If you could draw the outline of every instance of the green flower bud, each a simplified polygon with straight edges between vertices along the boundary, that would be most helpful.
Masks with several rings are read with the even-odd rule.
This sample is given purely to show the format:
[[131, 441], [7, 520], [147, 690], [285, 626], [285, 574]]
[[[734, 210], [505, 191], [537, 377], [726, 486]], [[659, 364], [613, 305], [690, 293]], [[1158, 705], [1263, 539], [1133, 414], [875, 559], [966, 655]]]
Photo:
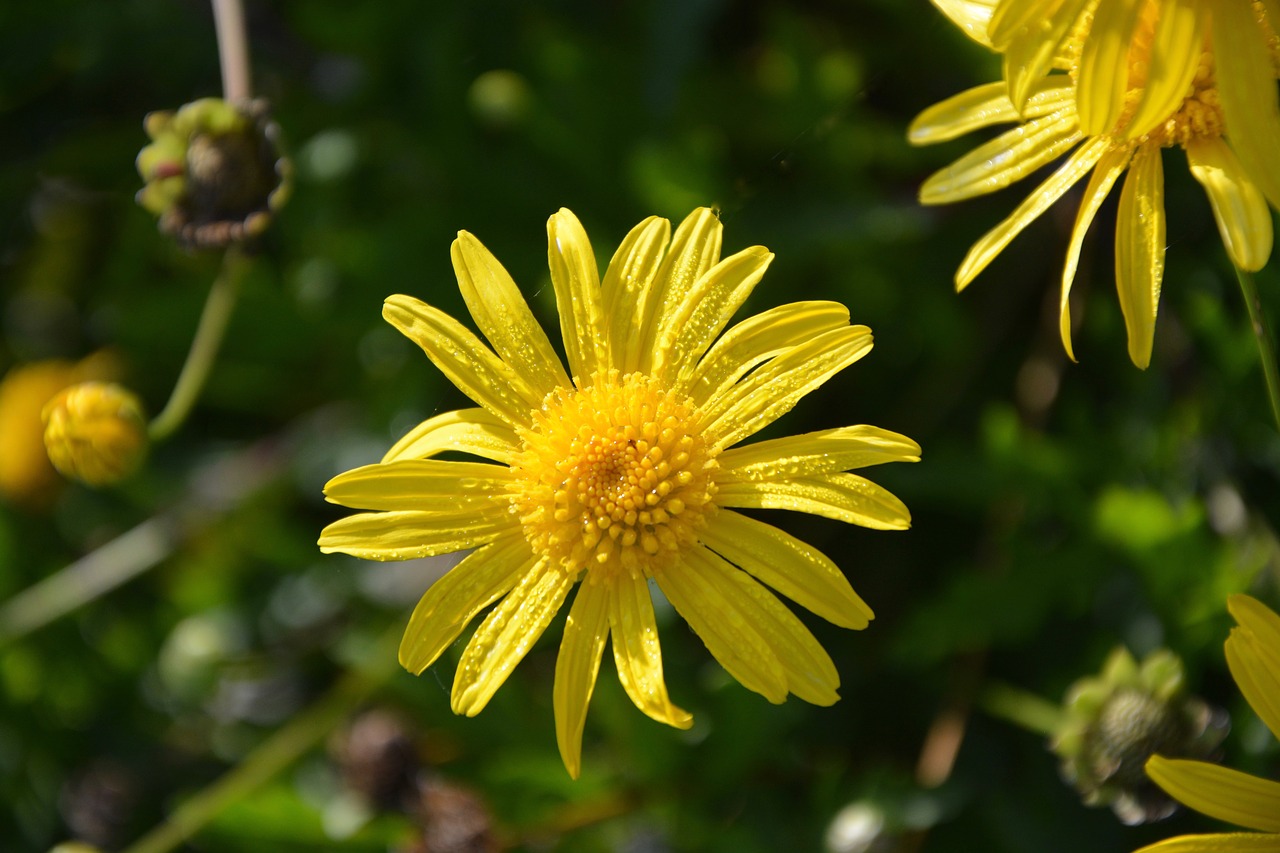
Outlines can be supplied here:
[[100, 382], [84, 382], [65, 389], [50, 400], [43, 410], [45, 448], [54, 466], [64, 475], [92, 486], [106, 486], [120, 481], [136, 470], [146, 452], [148, 439], [145, 420], [137, 397], [119, 385]]

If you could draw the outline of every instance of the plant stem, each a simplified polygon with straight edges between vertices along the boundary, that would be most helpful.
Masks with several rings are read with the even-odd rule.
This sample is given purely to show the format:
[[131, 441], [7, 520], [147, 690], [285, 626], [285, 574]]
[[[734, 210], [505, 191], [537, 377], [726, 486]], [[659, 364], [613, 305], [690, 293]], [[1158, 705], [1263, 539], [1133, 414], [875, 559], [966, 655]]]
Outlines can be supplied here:
[[148, 428], [149, 436], [153, 442], [167, 438], [179, 428], [188, 416], [206, 380], [215, 360], [236, 302], [240, 282], [248, 265], [248, 260], [237, 246], [232, 246], [225, 252], [222, 268], [209, 293], [189, 352], [169, 400], [162, 411], [153, 419]]
[[222, 79], [224, 99], [232, 103], [246, 101], [251, 97], [251, 76], [243, 9], [240, 0], [212, 0]]
[[1249, 315], [1252, 329], [1257, 343], [1273, 417], [1280, 430], [1280, 373], [1277, 369], [1276, 354], [1274, 339], [1265, 315], [1258, 290], [1252, 274], [1237, 267], [1236, 273]]
[[978, 705], [988, 714], [1015, 724], [1031, 732], [1047, 736], [1055, 735], [1065, 716], [1062, 707], [1037, 695], [1011, 685], [995, 682], [989, 684], [978, 696]]

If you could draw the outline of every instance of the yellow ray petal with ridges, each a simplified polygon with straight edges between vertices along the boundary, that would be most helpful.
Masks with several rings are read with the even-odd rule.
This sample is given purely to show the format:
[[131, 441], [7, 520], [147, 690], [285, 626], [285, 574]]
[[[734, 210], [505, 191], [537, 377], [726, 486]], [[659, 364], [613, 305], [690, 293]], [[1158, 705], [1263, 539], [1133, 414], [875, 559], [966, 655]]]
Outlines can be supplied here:
[[511, 590], [531, 567], [535, 560], [524, 537], [517, 534], [501, 539], [474, 551], [432, 584], [414, 609], [399, 647], [399, 661], [405, 669], [417, 675], [429, 668], [478, 613]]
[[1133, 152], [1131, 147], [1107, 149], [1096, 163], [1089, 182], [1083, 194], [1072, 231], [1064, 265], [1060, 301], [1060, 334], [1067, 356], [1075, 361], [1071, 338], [1070, 293], [1078, 266], [1080, 254], [1086, 234], [1097, 212], [1120, 176], [1128, 166]]
[[1129, 77], [1128, 54], [1138, 25], [1141, 8], [1148, 0], [1108, 0], [1095, 4], [1093, 22], [1081, 50], [1077, 82], [1077, 106], [1080, 130], [1089, 137], [1113, 132], [1122, 114]]
[[1028, 196], [1009, 216], [972, 246], [956, 272], [955, 279], [957, 290], [962, 290], [1023, 230], [1084, 177], [1094, 166], [1111, 143], [1105, 138], [1096, 138], [1088, 141], [1073, 153], [1066, 162]]
[[619, 576], [611, 585], [611, 603], [609, 617], [613, 652], [620, 683], [637, 708], [654, 720], [682, 729], [692, 726], [692, 715], [671, 703], [665, 684], [658, 631], [648, 586], [644, 576]]
[[910, 514], [905, 505], [889, 491], [866, 479], [852, 474], [836, 474], [801, 478], [782, 482], [739, 482], [722, 485], [717, 495], [717, 504], [723, 507], [767, 509], [783, 509], [814, 514], [874, 529], [907, 529], [910, 525]]
[[1256, 833], [1219, 833], [1181, 836], [1169, 839], [1141, 848], [1133, 853], [1280, 853], [1280, 835]]
[[707, 440], [720, 447], [729, 447], [760, 430], [790, 410], [804, 396], [821, 385], [832, 376], [868, 353], [874, 345], [870, 329], [864, 326], [851, 326], [822, 334], [806, 343], [798, 345], [769, 361], [708, 402], [704, 409], [703, 433]]
[[[1047, 3], [1042, 1], [1038, 13], [1027, 19], [1020, 31], [1013, 34], [1005, 51], [1003, 60], [1004, 76], [1008, 84], [1009, 97], [1014, 107], [1022, 111], [1031, 94], [1053, 67], [1059, 48], [1074, 29], [1077, 21], [1091, 0], [1051, 0]], [[1031, 8], [1027, 3], [1004, 3], [1001, 8]], [[1068, 80], [1066, 75], [1054, 75]]]
[[936, 7], [972, 39], [987, 47], [992, 47], [987, 31], [994, 10], [999, 0], [931, 0]]
[[1191, 172], [1204, 188], [1209, 198], [1222, 241], [1232, 261], [1239, 269], [1256, 272], [1267, 263], [1273, 246], [1274, 230], [1271, 212], [1264, 197], [1225, 141], [1218, 137], [1197, 137], [1184, 145]]
[[478, 510], [488, 505], [495, 507], [509, 507], [506, 486], [514, 480], [510, 467], [486, 463], [407, 459], [390, 463], [378, 463], [349, 470], [331, 479], [325, 486], [324, 495], [329, 502], [350, 507], [379, 510], [451, 511], [465, 503], [467, 511]]
[[471, 399], [516, 427], [530, 424], [532, 410], [540, 405], [542, 398], [516, 371], [498, 357], [471, 332], [447, 314], [405, 294], [388, 297], [383, 309], [384, 318], [418, 345], [448, 380]]
[[735, 325], [717, 340], [699, 362], [685, 366], [673, 387], [676, 392], [687, 394], [699, 405], [717, 396], [761, 363], [822, 334], [849, 326], [849, 315], [846, 306], [836, 302], [812, 301], [784, 304], [748, 318]]
[[1131, 161], [1121, 194], [1117, 216], [1116, 237], [1116, 284], [1128, 335], [1128, 352], [1133, 363], [1143, 370], [1149, 365], [1153, 343], [1155, 323], [1164, 265], [1165, 241], [1165, 217], [1161, 149], [1148, 142], [1139, 147]]
[[1152, 131], [1180, 107], [1196, 75], [1206, 33], [1207, 13], [1203, 0], [1165, 0], [1161, 6], [1149, 57], [1146, 83], [1137, 89], [1139, 100], [1123, 129], [1124, 139], [1136, 139]]
[[920, 447], [915, 441], [903, 435], [871, 425], [857, 425], [768, 440], [730, 448], [718, 457], [720, 469], [716, 477], [718, 482], [749, 480], [777, 480], [809, 475], [833, 473], [896, 461], [919, 462]]
[[391, 447], [381, 460], [385, 463], [406, 459], [425, 459], [447, 451], [461, 452], [489, 459], [508, 465], [514, 462], [519, 452], [519, 438], [508, 423], [484, 408], [472, 408], [445, 412], [428, 419], [412, 429]]
[[[1243, 167], [1274, 208], [1280, 208], [1280, 106], [1277, 98], [1276, 77], [1269, 50], [1250, 3], [1243, 2], [1223, 3], [1214, 4], [1212, 35], [1216, 80], [1228, 138]], [[1276, 27], [1280, 22], [1273, 18], [1269, 22]]]
[[555, 292], [560, 324], [570, 370], [575, 382], [580, 386], [608, 364], [609, 359], [605, 320], [602, 311], [602, 294], [595, 257], [585, 230], [571, 211], [561, 207], [547, 222], [549, 268]]
[[1014, 38], [1030, 30], [1035, 31], [1042, 27], [1047, 19], [1051, 18], [1055, 11], [1063, 4], [1063, 0], [1004, 0], [1004, 2], [997, 2], [987, 25], [987, 35], [993, 47], [1000, 51], [1005, 50]]
[[784, 702], [789, 692], [787, 675], [774, 652], [746, 618], [723, 600], [710, 577], [715, 570], [711, 560], [712, 556], [702, 548], [692, 548], [687, 553], [684, 560], [665, 569], [656, 576], [658, 585], [677, 611], [701, 639], [718, 662], [745, 687], [762, 695], [773, 704]]
[[646, 219], [633, 228], [620, 244], [608, 266], [602, 284], [604, 314], [609, 324], [610, 366], [625, 374], [638, 370], [641, 356], [640, 337], [635, 330], [639, 309], [659, 270], [670, 239], [670, 223], [665, 219], [654, 216]]
[[383, 561], [397, 561], [439, 555], [476, 547], [495, 540], [505, 532], [518, 529], [518, 522], [504, 505], [490, 504], [479, 507], [459, 506], [452, 512], [398, 511], [363, 513], [345, 517], [323, 528], [318, 544], [323, 553], [340, 552], [364, 559]]
[[457, 668], [451, 695], [453, 713], [474, 716], [480, 712], [523, 657], [528, 653], [557, 613], [574, 582], [574, 576], [545, 559], [527, 572], [517, 585], [485, 619], [468, 643]]
[[676, 229], [670, 246], [650, 286], [643, 292], [634, 320], [639, 326], [638, 334], [633, 330], [639, 357], [637, 370], [651, 374], [659, 331], [669, 325], [671, 317], [683, 308], [688, 295], [699, 278], [718, 263], [722, 240], [722, 226], [716, 213], [708, 208], [699, 208], [690, 214]]
[[460, 291], [472, 317], [497, 354], [524, 379], [539, 398], [567, 384], [568, 378], [544, 331], [537, 322], [516, 285], [500, 262], [470, 233], [461, 230], [451, 248], [451, 256]]
[[715, 523], [700, 531], [699, 538], [710, 549], [786, 597], [836, 625], [857, 630], [865, 628], [874, 615], [871, 609], [853, 590], [847, 578], [832, 561], [817, 549], [770, 525], [729, 510], [723, 510], [717, 514]]
[[1000, 190], [1023, 178], [1052, 161], [1073, 146], [1082, 138], [1077, 126], [1074, 108], [1069, 105], [1053, 113], [1026, 122], [977, 147], [948, 166], [931, 175], [920, 188], [919, 201], [926, 206], [951, 203]]
[[699, 549], [695, 567], [720, 603], [718, 609], [722, 620], [740, 619], [752, 627], [775, 655], [785, 675], [788, 690], [807, 702], [824, 706], [834, 704], [838, 699], [839, 675], [829, 656], [801, 621], [761, 584], [714, 553]]
[[1240, 625], [1231, 631], [1225, 646], [1228, 665], [1237, 684], [1250, 705], [1276, 737], [1280, 739], [1280, 617], [1252, 597], [1237, 594], [1228, 597], [1228, 608]]
[[915, 117], [908, 128], [908, 141], [916, 145], [932, 144], [950, 140], [976, 130], [998, 124], [1020, 121], [1025, 118], [1035, 118], [1055, 112], [1074, 100], [1074, 85], [1066, 74], [1042, 77], [1034, 83], [1023, 113], [1018, 112], [1009, 98], [1009, 89], [1005, 82], [996, 82], [972, 88], [931, 106]]
[[571, 777], [577, 779], [580, 775], [582, 739], [588, 707], [597, 677], [605, 641], [608, 637], [609, 591], [607, 584], [583, 583], [579, 588], [565, 625], [556, 665], [553, 692], [553, 706], [558, 748], [563, 762]]
[[665, 318], [664, 325], [658, 329], [651, 375], [670, 380], [682, 368], [700, 359], [752, 291], [775, 256], [763, 247], [755, 246], [737, 253], [721, 261], [697, 280], [681, 303]]
[[1157, 755], [1151, 757], [1145, 766], [1147, 775], [1168, 794], [1188, 807], [1209, 816], [1244, 827], [1265, 832], [1280, 832], [1280, 783], [1262, 779], [1228, 768], [1206, 762], [1167, 758]]

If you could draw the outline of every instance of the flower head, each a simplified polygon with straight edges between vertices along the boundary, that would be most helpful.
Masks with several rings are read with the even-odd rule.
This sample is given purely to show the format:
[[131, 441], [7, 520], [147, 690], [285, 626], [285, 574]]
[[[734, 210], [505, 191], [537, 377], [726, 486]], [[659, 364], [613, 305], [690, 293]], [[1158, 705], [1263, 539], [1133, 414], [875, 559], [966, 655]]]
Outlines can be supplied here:
[[1112, 653], [1099, 676], [1081, 679], [1071, 686], [1065, 699], [1065, 718], [1050, 746], [1062, 760], [1062, 775], [1080, 792], [1088, 805], [1108, 805], [1125, 823], [1136, 824], [1169, 816], [1175, 806], [1147, 779], [1142, 766], [1156, 752], [1180, 756], [1209, 757], [1227, 733], [1225, 713], [1212, 711], [1203, 701], [1186, 693], [1182, 662], [1166, 649], [1153, 652], [1140, 663], [1122, 646]]
[[914, 121], [908, 135], [917, 145], [943, 141], [975, 129], [1010, 122], [1018, 124], [929, 178], [920, 190], [922, 204], [948, 203], [1002, 189], [1071, 151], [1065, 162], [1006, 219], [972, 247], [956, 274], [957, 287], [964, 288], [1018, 233], [1087, 175], [1091, 176], [1080, 202], [1063, 272], [1060, 330], [1065, 350], [1073, 358], [1068, 300], [1084, 237], [1103, 201], [1124, 173], [1116, 231], [1116, 283], [1128, 333], [1130, 359], [1141, 368], [1149, 363], [1164, 264], [1165, 228], [1162, 148], [1182, 147], [1191, 171], [1207, 192], [1223, 243], [1233, 263], [1243, 270], [1259, 270], [1269, 259], [1274, 237], [1269, 205], [1280, 208], [1280, 112], [1276, 84], [1280, 60], [1275, 4], [1176, 0], [934, 0], [968, 34], [1003, 53], [1006, 81], [975, 88], [929, 108]]
[[92, 486], [111, 485], [125, 478], [138, 467], [147, 449], [147, 429], [140, 403], [135, 395], [120, 385], [95, 381], [76, 384], [61, 391], [46, 404], [42, 416], [45, 424], [44, 441], [50, 460], [62, 474]]
[[262, 235], [290, 192], [291, 165], [279, 151], [279, 128], [270, 118], [265, 100], [234, 104], [211, 97], [188, 103], [175, 112], [153, 112], [146, 117], [145, 128], [152, 141], [137, 156], [137, 169], [147, 185], [138, 193], [137, 202], [158, 217], [160, 229], [192, 247], [220, 247]]
[[[338, 520], [322, 531], [320, 548], [385, 561], [477, 549], [427, 591], [412, 615], [400, 649], [401, 664], [417, 674], [429, 667], [481, 610], [498, 601], [464, 649], [451, 692], [455, 713], [478, 714], [576, 588], [559, 653], [554, 689], [557, 740], [567, 769], [577, 777], [586, 710], [607, 639], [624, 689], [640, 710], [658, 721], [685, 729], [692, 718], [668, 698], [649, 583], [656, 584], [725, 668], [744, 685], [778, 703], [791, 693], [823, 706], [837, 701], [838, 674], [816, 639], [765, 585], [838, 625], [864, 628], [873, 614], [830, 559], [775, 527], [735, 511], [740, 508], [797, 510], [879, 529], [905, 529], [910, 513], [895, 496], [848, 470], [891, 461], [917, 461], [920, 447], [904, 436], [868, 425], [839, 428], [734, 447], [791, 409], [803, 396], [872, 349], [870, 329], [850, 325], [846, 308], [832, 302], [793, 302], [744, 320], [720, 335], [773, 259], [768, 250], [754, 246], [721, 260], [721, 223], [712, 211], [700, 208], [671, 233], [668, 221], [652, 216], [630, 231], [601, 279], [587, 235], [573, 214], [563, 209], [548, 220], [549, 261], [568, 366], [567, 372], [507, 272], [474, 236], [461, 231], [451, 251], [463, 298], [490, 346], [445, 313], [408, 296], [389, 297], [383, 315], [407, 336], [479, 407], [433, 416], [393, 446], [381, 463], [343, 473], [326, 486], [327, 499], [375, 511]], [[487, 462], [440, 460], [443, 451], [466, 453]]]
[[[1169, 851], [1184, 853], [1213, 850], [1280, 850], [1280, 782], [1269, 781], [1213, 764], [1196, 761], [1170, 759], [1157, 755], [1150, 759], [1145, 768], [1152, 780], [1170, 795], [1187, 806], [1212, 817], [1259, 832], [1179, 836], [1144, 848], [1142, 852]], [[1280, 616], [1248, 595], [1230, 595], [1227, 607], [1240, 625], [1232, 630], [1225, 645], [1227, 664], [1244, 697], [1274, 735], [1280, 738]]]

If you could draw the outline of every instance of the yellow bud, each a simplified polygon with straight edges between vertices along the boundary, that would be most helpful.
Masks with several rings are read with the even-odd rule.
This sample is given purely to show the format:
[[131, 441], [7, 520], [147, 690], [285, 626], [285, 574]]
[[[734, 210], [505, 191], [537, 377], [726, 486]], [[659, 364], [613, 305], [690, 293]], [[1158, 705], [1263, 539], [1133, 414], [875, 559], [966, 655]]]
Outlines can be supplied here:
[[125, 478], [137, 468], [147, 449], [146, 423], [137, 397], [121, 385], [99, 382], [84, 382], [67, 388], [49, 401], [43, 412], [45, 446], [51, 461], [62, 474], [92, 486], [111, 485]]

